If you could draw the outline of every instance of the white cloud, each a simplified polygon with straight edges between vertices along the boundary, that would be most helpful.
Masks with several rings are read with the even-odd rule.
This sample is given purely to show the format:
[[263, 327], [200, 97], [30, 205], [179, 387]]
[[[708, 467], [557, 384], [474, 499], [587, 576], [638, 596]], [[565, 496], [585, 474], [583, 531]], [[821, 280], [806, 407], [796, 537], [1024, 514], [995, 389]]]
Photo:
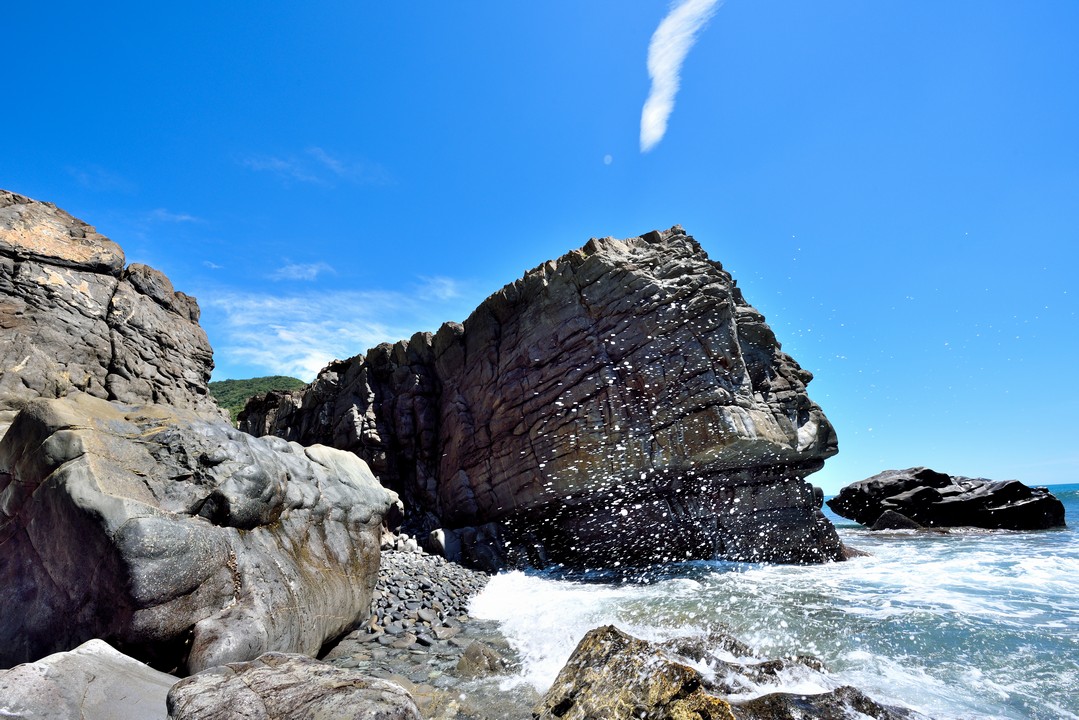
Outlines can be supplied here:
[[[445, 321], [462, 319], [476, 303], [465, 296], [458, 282], [448, 278], [423, 278], [414, 291], [350, 291], [316, 292], [291, 295], [251, 292], [200, 292], [204, 326], [210, 334], [220, 368], [229, 373], [260, 373], [292, 375], [309, 381], [333, 359], [351, 357], [381, 343], [406, 339], [418, 331], [435, 331]], [[431, 301], [453, 297], [457, 303]]]
[[301, 154], [284, 156], [264, 155], [254, 155], [240, 158], [239, 163], [245, 167], [258, 172], [266, 172], [276, 176], [287, 185], [296, 182], [326, 186], [332, 186], [339, 182], [346, 182], [367, 185], [386, 185], [392, 183], [392, 179], [383, 167], [373, 163], [342, 159], [317, 146], [310, 146]]
[[650, 93], [642, 109], [640, 139], [641, 152], [648, 152], [662, 139], [666, 131], [668, 119], [674, 107], [675, 97], [679, 88], [681, 67], [698, 34], [720, 5], [722, 0], [679, 0], [672, 4], [670, 12], [661, 22], [652, 37], [649, 46], [647, 64], [649, 75], [652, 81]]
[[184, 223], [195, 222], [201, 222], [201, 218], [185, 213], [179, 213], [171, 212], [163, 208], [158, 208], [147, 213], [145, 219], [152, 222]]
[[224, 266], [218, 264], [208, 260], [204, 260], [202, 263], [204, 266], [212, 270], [216, 270], [223, 269]]
[[328, 272], [333, 273], [334, 269], [328, 264], [324, 262], [319, 262], [315, 263], [288, 263], [270, 274], [270, 279], [275, 280], [293, 280], [312, 281], [316, 279], [319, 274]]

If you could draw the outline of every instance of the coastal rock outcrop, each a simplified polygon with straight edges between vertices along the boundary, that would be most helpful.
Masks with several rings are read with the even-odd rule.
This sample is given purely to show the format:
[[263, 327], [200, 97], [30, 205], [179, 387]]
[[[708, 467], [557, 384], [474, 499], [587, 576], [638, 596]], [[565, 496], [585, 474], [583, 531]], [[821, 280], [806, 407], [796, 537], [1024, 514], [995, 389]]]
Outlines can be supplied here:
[[0, 716], [43, 720], [165, 720], [167, 693], [179, 678], [155, 670], [117, 651], [101, 640], [89, 640], [71, 651], [53, 654], [32, 663], [22, 664], [0, 673]]
[[280, 718], [347, 718], [351, 720], [423, 720], [416, 705], [408, 692], [396, 684], [324, 663], [302, 655], [279, 653], [267, 653], [253, 661], [229, 664], [207, 670], [177, 683], [168, 694], [168, 719], [173, 720], [274, 720]]
[[206, 388], [213, 366], [211, 346], [198, 323], [199, 309], [195, 299], [174, 290], [168, 279], [158, 271], [136, 263], [126, 268], [122, 249], [88, 225], [52, 205], [0, 190], [0, 436], [24, 402], [38, 398], [57, 398], [74, 391], [130, 403], [164, 403], [214, 414], [221, 413]]
[[367, 461], [383, 483], [403, 496], [413, 533], [441, 529], [442, 548], [489, 569], [511, 564], [560, 562], [579, 566], [720, 557], [751, 561], [810, 562], [843, 559], [843, 548], [806, 477], [838, 450], [834, 429], [805, 391], [812, 376], [785, 353], [761, 315], [746, 302], [730, 275], [679, 227], [625, 240], [593, 239], [580, 249], [539, 266], [485, 300], [468, 319], [328, 366], [307, 390], [272, 394], [253, 400], [240, 415], [241, 428], [256, 435], [272, 434], [302, 443], [317, 442], [352, 451]]
[[[903, 720], [914, 715], [904, 709], [879, 704], [851, 686], [814, 694], [770, 693], [748, 699], [744, 696], [770, 681], [776, 683], [779, 673], [790, 664], [818, 665], [810, 657], [745, 664], [723, 660], [708, 652], [707, 647], [731, 647], [743, 655], [751, 654], [737, 639], [722, 635], [706, 639], [679, 639], [658, 645], [635, 638], [610, 625], [587, 632], [532, 715], [537, 720], [584, 720], [592, 718], [648, 718], [654, 720], [759, 720], [864, 717], [880, 720]], [[708, 678], [697, 669], [704, 666], [711, 672]]]
[[102, 637], [126, 654], [182, 674], [276, 650], [315, 654], [325, 642], [368, 620], [378, 568], [382, 516], [396, 500], [353, 454], [319, 446], [304, 448], [277, 438], [258, 439], [193, 412], [161, 405], [133, 407], [75, 393], [61, 399], [28, 401], [0, 442], [0, 652], [0, 668], [34, 659]]
[[931, 527], [967, 526], [994, 529], [1031, 530], [1065, 526], [1064, 505], [1044, 487], [1029, 487], [1016, 480], [999, 481], [948, 475], [923, 467], [901, 470], [889, 470], [845, 487], [827, 504], [837, 514], [867, 526], [874, 526], [882, 516], [891, 517], [896, 513], [919, 525]]

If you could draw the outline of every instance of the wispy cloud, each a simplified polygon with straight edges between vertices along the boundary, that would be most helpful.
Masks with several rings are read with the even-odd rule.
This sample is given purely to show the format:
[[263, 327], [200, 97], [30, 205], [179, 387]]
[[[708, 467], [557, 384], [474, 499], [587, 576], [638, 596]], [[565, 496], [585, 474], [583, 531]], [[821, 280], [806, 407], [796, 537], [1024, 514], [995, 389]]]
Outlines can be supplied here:
[[[199, 292], [203, 311], [203, 324], [211, 334], [219, 365], [226, 369], [234, 366], [270, 374], [287, 374], [310, 380], [333, 359], [351, 357], [381, 343], [405, 339], [418, 331], [434, 331], [446, 320], [460, 320], [476, 304], [463, 293], [461, 283], [448, 278], [421, 278], [419, 284], [409, 291], [346, 291], [301, 293], [290, 295], [250, 292]], [[432, 301], [439, 294], [452, 297], [453, 301]]]
[[218, 264], [208, 260], [205, 260], [201, 263], [210, 270], [219, 270], [224, 268], [224, 266]]
[[66, 172], [82, 187], [93, 190], [109, 192], [118, 192], [124, 194], [133, 194], [138, 190], [135, 183], [117, 174], [96, 165], [88, 165], [79, 167], [69, 166], [65, 168]]
[[679, 0], [672, 4], [670, 11], [657, 28], [650, 41], [648, 53], [647, 68], [652, 81], [650, 93], [642, 109], [640, 139], [641, 152], [646, 152], [652, 149], [664, 136], [680, 83], [680, 73], [682, 65], [698, 34], [720, 5], [723, 0]]
[[284, 280], [312, 281], [316, 279], [320, 273], [334, 272], [333, 267], [324, 262], [317, 262], [315, 263], [288, 263], [270, 274], [270, 279], [279, 281]]
[[290, 184], [294, 182], [327, 186], [332, 186], [339, 182], [378, 185], [390, 184], [392, 179], [385, 169], [374, 163], [340, 158], [320, 147], [310, 146], [302, 153], [285, 156], [267, 155], [255, 155], [239, 158], [240, 164], [254, 171], [270, 173], [286, 184]]
[[145, 220], [152, 222], [179, 223], [192, 223], [203, 222], [200, 218], [186, 213], [178, 212], [171, 212], [163, 208], [158, 208], [146, 213]]

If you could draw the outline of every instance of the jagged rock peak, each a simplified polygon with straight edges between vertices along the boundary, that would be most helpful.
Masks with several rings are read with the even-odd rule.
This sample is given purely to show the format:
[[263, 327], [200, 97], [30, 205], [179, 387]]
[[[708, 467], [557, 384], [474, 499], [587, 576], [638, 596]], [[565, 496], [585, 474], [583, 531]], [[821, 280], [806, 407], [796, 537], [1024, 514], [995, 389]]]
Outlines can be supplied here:
[[72, 391], [83, 391], [101, 398], [136, 403], [161, 402], [214, 414], [220, 413], [207, 388], [213, 366], [212, 351], [199, 322], [199, 308], [194, 298], [176, 290], [162, 272], [138, 263], [126, 267], [122, 249], [89, 225], [52, 205], [0, 190], [0, 435], [23, 403], [38, 398], [59, 398]]
[[[820, 498], [803, 480], [837, 450], [834, 429], [805, 392], [812, 375], [785, 354], [761, 314], [748, 305], [730, 275], [679, 226], [624, 240], [604, 237], [537, 267], [487, 298], [463, 323], [445, 323], [435, 335], [423, 334], [329, 366], [306, 391], [260, 398], [240, 416], [243, 429], [348, 449], [368, 460], [383, 482], [403, 495], [415, 524], [441, 525], [443, 550], [488, 555], [476, 546], [540, 548], [542, 558], [580, 565], [602, 560], [649, 561], [695, 556], [810, 561], [842, 557], [838, 537], [818, 511]], [[497, 566], [505, 557], [476, 557], [474, 563]], [[763, 527], [769, 540], [757, 541]]]

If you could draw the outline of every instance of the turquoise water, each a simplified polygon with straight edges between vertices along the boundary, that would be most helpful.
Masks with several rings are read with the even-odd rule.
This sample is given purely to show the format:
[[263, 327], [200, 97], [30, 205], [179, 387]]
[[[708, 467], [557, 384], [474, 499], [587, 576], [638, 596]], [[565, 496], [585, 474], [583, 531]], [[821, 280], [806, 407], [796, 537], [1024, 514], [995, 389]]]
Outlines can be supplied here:
[[879, 700], [908, 707], [935, 718], [1079, 718], [1079, 483], [1050, 488], [1065, 503], [1068, 529], [1030, 532], [959, 530], [948, 535], [878, 534], [832, 516], [845, 542], [872, 555], [850, 561], [814, 567], [768, 566], [719, 562], [693, 562], [654, 568], [634, 582], [597, 582], [595, 577], [568, 578], [516, 572], [496, 576], [472, 605], [475, 616], [498, 621], [525, 661], [522, 673], [506, 682], [528, 682], [545, 691], [585, 631], [609, 622], [648, 640], [707, 632], [721, 623], [769, 656], [810, 653], [826, 662], [827, 675], [799, 667], [782, 676], [781, 685], [747, 688], [747, 696], [776, 691], [816, 692], [851, 683]]

